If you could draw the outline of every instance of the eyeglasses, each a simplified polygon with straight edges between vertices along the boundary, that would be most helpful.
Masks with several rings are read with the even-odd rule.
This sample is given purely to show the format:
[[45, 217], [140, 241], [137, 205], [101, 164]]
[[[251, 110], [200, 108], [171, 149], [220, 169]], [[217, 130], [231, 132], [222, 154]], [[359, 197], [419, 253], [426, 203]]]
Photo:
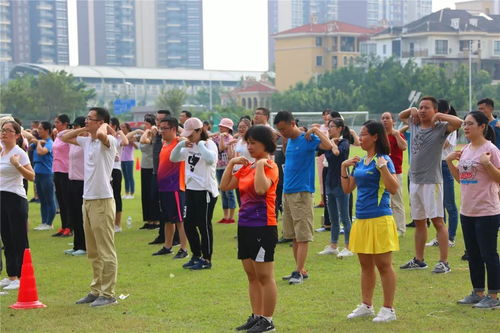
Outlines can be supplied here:
[[10, 129], [6, 128], [2, 128], [1, 131], [1, 133], [15, 133], [15, 130]]
[[91, 121], [99, 121], [99, 119], [95, 119], [88, 117], [87, 117], [84, 119]]
[[462, 125], [462, 127], [470, 127], [475, 125], [475, 123], [471, 122], [463, 122]]
[[162, 127], [164, 128], [160, 127], [159, 129], [160, 131], [164, 131], [172, 129], [171, 127]]
[[334, 126], [329, 126], [329, 128], [338, 128], [338, 126], [332, 125]]

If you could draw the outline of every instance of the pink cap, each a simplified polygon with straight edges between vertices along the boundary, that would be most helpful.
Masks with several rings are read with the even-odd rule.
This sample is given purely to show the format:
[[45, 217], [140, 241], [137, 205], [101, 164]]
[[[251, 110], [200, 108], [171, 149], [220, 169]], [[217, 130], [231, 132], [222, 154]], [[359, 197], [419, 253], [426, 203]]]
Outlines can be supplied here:
[[196, 118], [190, 118], [186, 120], [184, 124], [184, 128], [181, 134], [181, 136], [185, 137], [189, 137], [193, 132], [193, 131], [197, 129], [201, 129], [203, 127], [203, 123], [200, 119]]
[[231, 130], [233, 130], [233, 128], [234, 124], [232, 120], [228, 118], [222, 118], [218, 126], [221, 127], [225, 127]]

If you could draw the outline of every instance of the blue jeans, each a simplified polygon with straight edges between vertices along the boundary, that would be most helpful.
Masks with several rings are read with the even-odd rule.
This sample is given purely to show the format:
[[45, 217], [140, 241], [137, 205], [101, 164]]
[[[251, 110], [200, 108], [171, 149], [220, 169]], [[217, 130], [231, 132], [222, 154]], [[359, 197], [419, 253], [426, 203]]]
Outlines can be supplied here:
[[135, 192], [135, 186], [133, 174], [133, 165], [134, 161], [122, 161], [121, 164], [122, 171], [125, 184], [125, 192], [127, 193], [134, 194]]
[[56, 213], [55, 196], [55, 192], [53, 180], [53, 174], [36, 174], [35, 179], [35, 184], [39, 198], [40, 202], [41, 215], [42, 223], [45, 224], [52, 225]]
[[[235, 197], [234, 192], [233, 190], [229, 191], [221, 191], [222, 203], [223, 210], [224, 209], [235, 209], [236, 207], [236, 201]], [[221, 179], [224, 172], [224, 169], [217, 169], [216, 172], [217, 179], [220, 185], [220, 183]]]
[[327, 204], [331, 226], [331, 243], [338, 243], [339, 234], [340, 230], [340, 219], [344, 227], [345, 245], [349, 244], [349, 236], [350, 232], [351, 224], [349, 213], [349, 194], [345, 194], [340, 186], [337, 186], [329, 191], [326, 196], [327, 200]]
[[[458, 212], [455, 200], [454, 184], [454, 180], [448, 167], [446, 161], [442, 161], [443, 186], [444, 198], [443, 202], [445, 210], [448, 214], [449, 226], [448, 225], [449, 240], [454, 241], [458, 224]], [[446, 214], [444, 214], [444, 220], [446, 224]]]

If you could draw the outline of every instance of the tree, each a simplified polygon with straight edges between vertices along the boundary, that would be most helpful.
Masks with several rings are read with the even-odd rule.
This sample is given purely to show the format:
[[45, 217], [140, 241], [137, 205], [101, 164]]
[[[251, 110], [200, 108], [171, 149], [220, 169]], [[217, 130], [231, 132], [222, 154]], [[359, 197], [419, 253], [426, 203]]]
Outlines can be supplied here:
[[[196, 91], [195, 95], [193, 96], [192, 97], [195, 103], [201, 105], [208, 107], [210, 104], [210, 89], [206, 87], [202, 87]], [[220, 86], [216, 85], [212, 85], [212, 105], [220, 105], [221, 103], [220, 93], [224, 92], [223, 91]]]
[[182, 106], [187, 98], [187, 95], [184, 89], [180, 88], [172, 88], [168, 90], [162, 90], [156, 101], [156, 106], [161, 109], [166, 109], [170, 110], [173, 116], [178, 116], [182, 110]]
[[87, 101], [95, 97], [95, 89], [87, 89], [85, 84], [76, 80], [73, 76], [63, 71], [46, 73], [35, 76], [28, 75], [11, 80], [7, 83], [1, 86], [1, 93], [2, 101], [0, 109], [2, 113], [12, 113], [13, 115], [22, 119], [44, 119], [51, 120], [57, 115], [63, 113], [67, 114], [71, 117], [84, 111], [87, 105]]

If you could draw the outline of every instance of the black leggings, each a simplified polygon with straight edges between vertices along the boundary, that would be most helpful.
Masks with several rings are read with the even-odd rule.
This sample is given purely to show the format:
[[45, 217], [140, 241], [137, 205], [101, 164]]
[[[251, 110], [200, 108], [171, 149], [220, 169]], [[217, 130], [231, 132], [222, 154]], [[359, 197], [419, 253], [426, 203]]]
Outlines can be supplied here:
[[69, 183], [70, 195], [70, 199], [69, 214], [73, 225], [74, 243], [73, 250], [86, 250], [85, 241], [85, 237], [83, 227], [83, 217], [82, 212], [83, 200], [83, 196], [84, 182], [79, 180], [70, 180]]
[[2, 241], [4, 245], [4, 250], [6, 261], [6, 269], [8, 277], [20, 277], [23, 259], [24, 250], [29, 247], [27, 233], [28, 211], [28, 203], [26, 199], [14, 193], [5, 191], [0, 191], [0, 232]]
[[59, 207], [61, 222], [61, 227], [66, 228], [73, 229], [71, 215], [69, 211], [71, 203], [69, 198], [71, 197], [68, 173], [54, 172], [54, 182], [57, 200]]
[[115, 202], [116, 212], [122, 212], [122, 208], [121, 189], [122, 177], [122, 173], [120, 169], [113, 169], [112, 172], [111, 177], [112, 175], [111, 183], [113, 191], [113, 194]]
[[218, 197], [213, 197], [210, 192], [204, 191], [186, 190], [186, 204], [184, 224], [186, 234], [194, 257], [201, 257], [203, 254], [203, 258], [207, 260], [211, 260], [213, 249], [213, 239], [212, 220], [214, 208]]

